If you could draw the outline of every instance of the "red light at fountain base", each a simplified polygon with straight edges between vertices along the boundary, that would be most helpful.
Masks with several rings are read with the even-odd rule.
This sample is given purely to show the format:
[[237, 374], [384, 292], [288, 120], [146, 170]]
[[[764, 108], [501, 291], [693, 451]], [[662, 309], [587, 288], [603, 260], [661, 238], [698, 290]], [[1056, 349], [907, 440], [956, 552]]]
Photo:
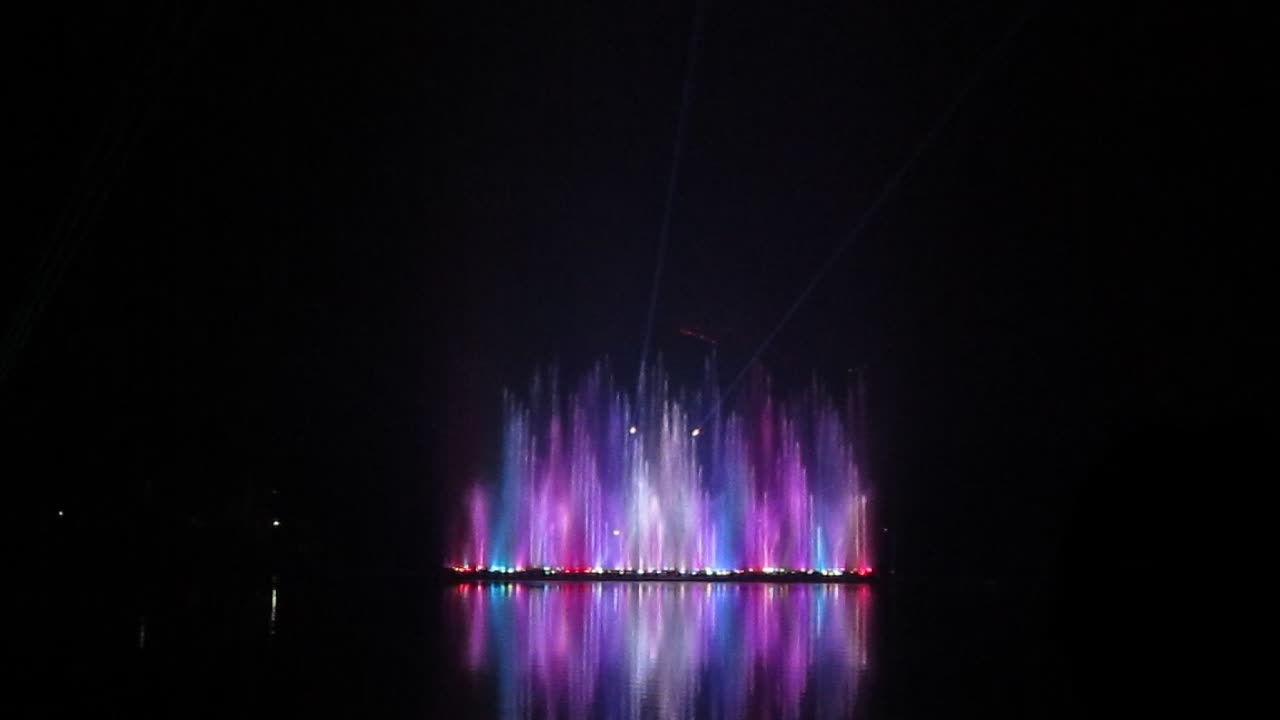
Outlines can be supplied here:
[[795, 569], [773, 568], [676, 570], [672, 569], [636, 570], [596, 568], [522, 568], [453, 566], [446, 569], [457, 579], [478, 580], [561, 580], [584, 581], [623, 580], [663, 581], [726, 581], [730, 582], [749, 581], [787, 582], [870, 582], [877, 578], [870, 567], [855, 569]]

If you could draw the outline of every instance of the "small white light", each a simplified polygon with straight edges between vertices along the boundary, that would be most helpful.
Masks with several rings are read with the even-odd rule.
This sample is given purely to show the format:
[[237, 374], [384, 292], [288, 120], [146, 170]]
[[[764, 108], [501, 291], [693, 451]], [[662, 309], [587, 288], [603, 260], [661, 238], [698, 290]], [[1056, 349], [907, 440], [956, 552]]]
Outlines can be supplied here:
[[691, 436], [693, 437], [697, 437], [701, 434], [701, 429], [699, 428], [694, 428], [691, 432]]
[[64, 516], [64, 512], [62, 510], [58, 510], [57, 513], [58, 517], [62, 517]]
[[636, 426], [632, 425], [634, 426], [630, 426], [629, 430], [629, 434], [633, 435], [637, 434], [638, 430]]
[[272, 526], [275, 527], [279, 527], [281, 523], [277, 520], [273, 520], [272, 522]]
[[614, 536], [618, 536], [620, 535], [620, 531], [619, 529], [615, 529], [611, 531]]

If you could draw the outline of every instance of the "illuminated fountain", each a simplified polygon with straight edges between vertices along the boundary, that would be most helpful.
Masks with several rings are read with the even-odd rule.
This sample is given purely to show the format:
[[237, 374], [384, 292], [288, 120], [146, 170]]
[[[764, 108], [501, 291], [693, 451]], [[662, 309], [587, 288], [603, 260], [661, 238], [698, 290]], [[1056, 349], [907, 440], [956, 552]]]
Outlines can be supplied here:
[[619, 389], [601, 362], [565, 394], [554, 381], [535, 378], [525, 403], [505, 392], [501, 461], [495, 477], [470, 489], [462, 527], [455, 538], [449, 565], [458, 573], [564, 575], [829, 577], [833, 575], [866, 576], [872, 573], [867, 492], [860, 478], [858, 454], [834, 401], [816, 385], [786, 400], [775, 397], [769, 380], [758, 371], [734, 403], [723, 405], [711, 370], [701, 392], [674, 392], [660, 368], [644, 374], [634, 397]]

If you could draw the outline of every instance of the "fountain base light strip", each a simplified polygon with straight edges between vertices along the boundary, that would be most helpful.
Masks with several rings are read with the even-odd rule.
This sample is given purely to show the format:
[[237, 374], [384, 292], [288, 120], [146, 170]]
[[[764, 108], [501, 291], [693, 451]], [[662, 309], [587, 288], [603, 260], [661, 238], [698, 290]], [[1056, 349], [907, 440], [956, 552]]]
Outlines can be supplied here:
[[776, 568], [716, 569], [643, 569], [568, 568], [558, 567], [530, 568], [451, 566], [447, 570], [460, 579], [486, 579], [509, 580], [536, 579], [597, 580], [714, 580], [737, 581], [751, 580], [827, 582], [834, 581], [867, 581], [876, 578], [873, 568], [841, 569], [794, 569]]

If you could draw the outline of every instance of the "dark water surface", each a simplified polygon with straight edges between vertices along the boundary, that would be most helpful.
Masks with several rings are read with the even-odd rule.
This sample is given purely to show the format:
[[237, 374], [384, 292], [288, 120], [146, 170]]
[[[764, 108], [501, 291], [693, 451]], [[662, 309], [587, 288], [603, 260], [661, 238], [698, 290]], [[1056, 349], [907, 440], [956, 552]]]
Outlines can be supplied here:
[[86, 713], [95, 717], [609, 717], [626, 718], [951, 717], [976, 713], [1012, 717], [1058, 717], [1070, 709], [1068, 670], [1046, 620], [1044, 599], [1034, 586], [949, 583], [939, 586], [725, 583], [551, 582], [451, 584], [418, 580], [322, 581], [283, 577], [262, 582], [213, 580], [161, 583], [125, 592], [60, 580], [29, 594], [19, 630], [33, 642], [17, 677], [26, 688], [22, 717], [48, 717]]

